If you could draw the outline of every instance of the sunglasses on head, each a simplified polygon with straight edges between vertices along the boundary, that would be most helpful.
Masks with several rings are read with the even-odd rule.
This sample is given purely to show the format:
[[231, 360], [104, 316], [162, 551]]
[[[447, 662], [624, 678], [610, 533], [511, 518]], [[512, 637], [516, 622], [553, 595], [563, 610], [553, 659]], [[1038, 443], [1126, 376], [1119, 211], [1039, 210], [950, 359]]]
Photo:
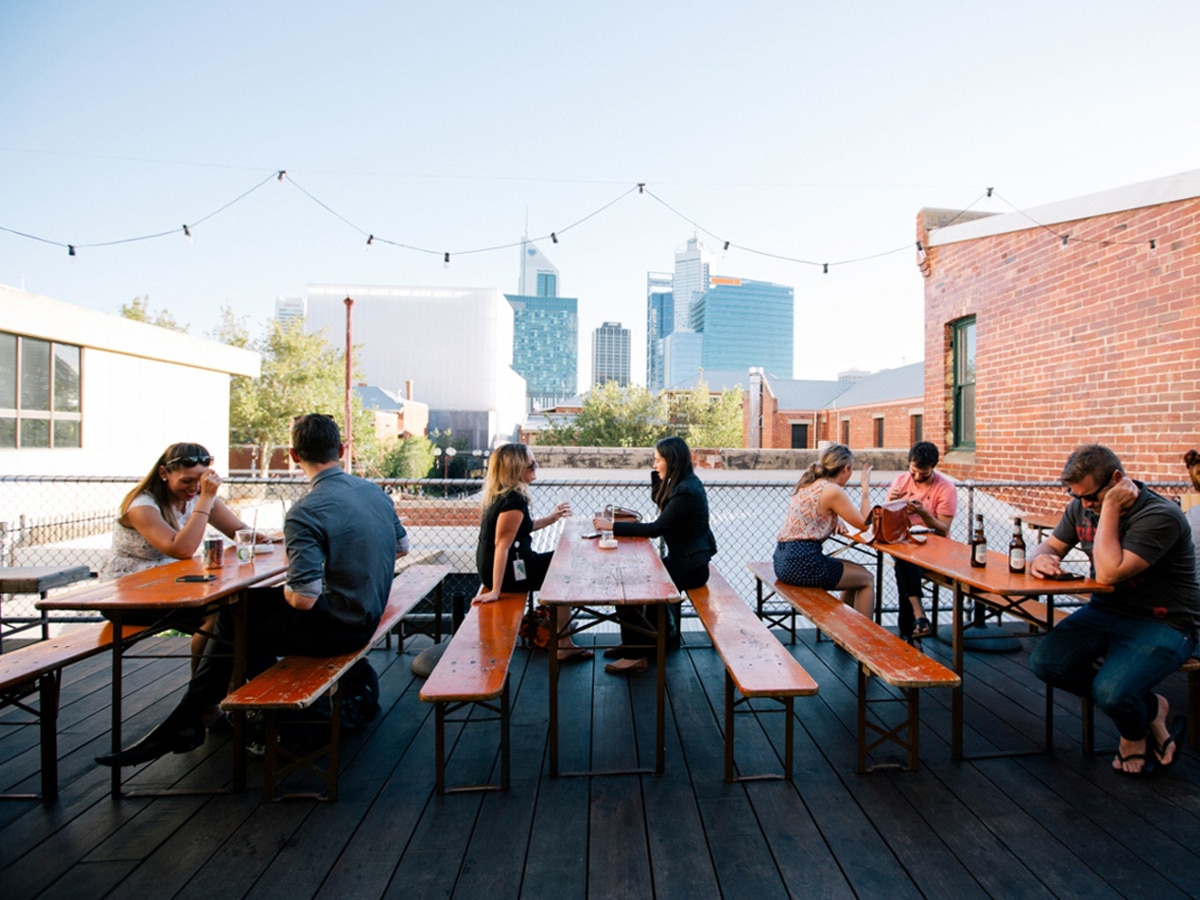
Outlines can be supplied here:
[[204, 456], [180, 456], [168, 461], [164, 465], [168, 468], [190, 468], [199, 465], [210, 466], [214, 458], [209, 454]]

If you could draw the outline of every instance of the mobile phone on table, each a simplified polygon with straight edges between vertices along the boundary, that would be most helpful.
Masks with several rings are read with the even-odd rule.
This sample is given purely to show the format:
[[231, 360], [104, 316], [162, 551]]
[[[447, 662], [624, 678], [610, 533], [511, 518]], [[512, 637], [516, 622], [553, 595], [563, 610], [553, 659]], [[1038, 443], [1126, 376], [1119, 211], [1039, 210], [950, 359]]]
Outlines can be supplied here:
[[194, 574], [181, 576], [176, 579], [176, 582], [189, 583], [208, 582], [216, 580], [217, 576], [210, 574]]
[[590, 532], [581, 534], [582, 539], [596, 539], [600, 537], [600, 532]]
[[1083, 580], [1084, 576], [1080, 574], [1072, 572], [1063, 571], [1058, 573], [1044, 575], [1044, 577], [1050, 580], [1065, 581]]

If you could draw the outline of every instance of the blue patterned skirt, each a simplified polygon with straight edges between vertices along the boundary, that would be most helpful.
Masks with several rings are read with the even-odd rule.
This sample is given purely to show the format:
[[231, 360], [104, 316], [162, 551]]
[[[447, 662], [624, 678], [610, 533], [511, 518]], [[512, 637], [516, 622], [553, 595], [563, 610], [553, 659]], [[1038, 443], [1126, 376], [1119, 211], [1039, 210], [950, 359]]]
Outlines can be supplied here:
[[828, 590], [836, 588], [843, 575], [843, 565], [841, 561], [822, 554], [823, 541], [807, 540], [779, 542], [773, 556], [773, 561], [776, 578], [785, 583], [799, 586], [818, 587]]

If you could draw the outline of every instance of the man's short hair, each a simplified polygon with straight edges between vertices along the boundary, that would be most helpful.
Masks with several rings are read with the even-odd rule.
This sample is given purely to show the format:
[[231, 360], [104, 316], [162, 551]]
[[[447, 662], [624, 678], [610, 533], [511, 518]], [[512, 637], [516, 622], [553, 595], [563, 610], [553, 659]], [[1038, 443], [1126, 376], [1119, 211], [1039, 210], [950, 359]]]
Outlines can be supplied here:
[[938, 449], [931, 441], [920, 441], [913, 445], [909, 452], [908, 461], [915, 464], [920, 469], [932, 468], [936, 466], [940, 457]]
[[1062, 471], [1061, 480], [1065, 485], [1075, 485], [1090, 475], [1097, 486], [1108, 484], [1116, 470], [1124, 471], [1121, 461], [1113, 451], [1103, 445], [1092, 444], [1078, 447], [1069, 457]]
[[339, 458], [339, 451], [341, 444], [340, 432], [337, 423], [331, 416], [315, 413], [302, 415], [295, 418], [292, 425], [292, 448], [302, 461], [317, 464], [335, 461]]

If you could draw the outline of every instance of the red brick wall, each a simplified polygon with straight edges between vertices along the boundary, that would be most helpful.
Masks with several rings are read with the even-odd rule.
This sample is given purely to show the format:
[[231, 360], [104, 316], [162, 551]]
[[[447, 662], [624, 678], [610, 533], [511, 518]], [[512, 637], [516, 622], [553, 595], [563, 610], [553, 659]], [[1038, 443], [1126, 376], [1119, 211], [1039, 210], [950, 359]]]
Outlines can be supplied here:
[[827, 439], [841, 442], [843, 420], [850, 419], [850, 447], [853, 451], [875, 448], [875, 418], [882, 413], [884, 422], [884, 448], [908, 450], [912, 443], [909, 411], [920, 404], [920, 398], [907, 398], [893, 403], [833, 410], [828, 411], [828, 418], [834, 422], [833, 436]]
[[[1053, 225], [1055, 231], [1071, 235], [1066, 248], [1052, 232], [1039, 228], [930, 248], [925, 263], [925, 437], [949, 450], [951, 361], [949, 323], [969, 314], [977, 317], [976, 451], [973, 459], [946, 459], [941, 468], [952, 476], [983, 479], [1056, 480], [1067, 455], [1081, 443], [1100, 442], [1117, 451], [1133, 478], [1172, 480], [1187, 476], [1180, 458], [1188, 448], [1200, 446], [1197, 412], [1200, 387], [1200, 202], [1195, 199]], [[1102, 241], [1137, 242], [1132, 246], [1094, 243]]]

